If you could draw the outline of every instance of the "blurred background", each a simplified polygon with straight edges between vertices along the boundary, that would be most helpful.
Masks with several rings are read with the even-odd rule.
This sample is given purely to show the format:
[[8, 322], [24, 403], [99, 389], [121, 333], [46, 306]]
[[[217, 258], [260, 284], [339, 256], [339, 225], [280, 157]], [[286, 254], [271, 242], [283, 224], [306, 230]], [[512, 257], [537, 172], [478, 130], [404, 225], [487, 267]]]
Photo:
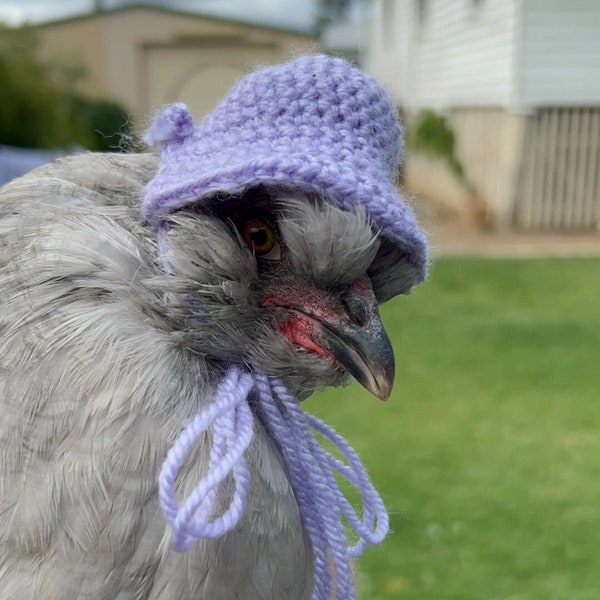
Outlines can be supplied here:
[[397, 385], [388, 405], [377, 404], [357, 387], [325, 392], [308, 401], [309, 408], [336, 426], [359, 449], [392, 514], [393, 534], [359, 561], [358, 574], [363, 599], [596, 600], [600, 598], [600, 149], [600, 2], [596, 0], [170, 0], [139, 2], [111, 0], [0, 0], [0, 161], [0, 183], [60, 155], [89, 150], [124, 152], [138, 147], [136, 139], [160, 105], [184, 100], [199, 119], [210, 110], [236, 79], [258, 65], [279, 62], [304, 52], [323, 51], [348, 57], [389, 87], [406, 128], [406, 155], [399, 182], [430, 235], [434, 258], [429, 281], [407, 298], [392, 300], [381, 309], [397, 353]]

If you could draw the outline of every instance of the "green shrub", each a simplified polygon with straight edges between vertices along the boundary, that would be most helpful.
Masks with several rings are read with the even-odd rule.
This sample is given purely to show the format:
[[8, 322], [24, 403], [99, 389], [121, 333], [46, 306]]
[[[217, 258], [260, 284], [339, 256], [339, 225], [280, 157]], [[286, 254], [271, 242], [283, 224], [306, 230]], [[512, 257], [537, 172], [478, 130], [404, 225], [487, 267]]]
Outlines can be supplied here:
[[415, 126], [409, 136], [409, 146], [413, 149], [424, 153], [431, 157], [440, 158], [446, 161], [451, 170], [461, 182], [466, 183], [466, 177], [464, 168], [461, 162], [455, 155], [455, 136], [446, 118], [429, 109], [420, 112]]
[[53, 84], [50, 69], [36, 58], [36, 42], [34, 34], [28, 29], [12, 30], [4, 27], [0, 32], [0, 143], [21, 147], [49, 148], [66, 145], [70, 140], [69, 107], [62, 95]]
[[120, 104], [110, 100], [89, 98], [81, 96], [75, 96], [72, 101], [73, 118], [77, 123], [76, 142], [92, 150], [99, 151], [121, 151], [127, 148], [130, 138], [130, 117], [127, 111]]
[[55, 148], [78, 144], [92, 150], [120, 150], [127, 146], [124, 140], [129, 140], [129, 117], [125, 108], [113, 101], [82, 96], [77, 91], [77, 84], [85, 75], [85, 68], [81, 65], [58, 60], [47, 63], [38, 57], [38, 39], [34, 30], [28, 27], [16, 29], [0, 26], [0, 144], [29, 148]]

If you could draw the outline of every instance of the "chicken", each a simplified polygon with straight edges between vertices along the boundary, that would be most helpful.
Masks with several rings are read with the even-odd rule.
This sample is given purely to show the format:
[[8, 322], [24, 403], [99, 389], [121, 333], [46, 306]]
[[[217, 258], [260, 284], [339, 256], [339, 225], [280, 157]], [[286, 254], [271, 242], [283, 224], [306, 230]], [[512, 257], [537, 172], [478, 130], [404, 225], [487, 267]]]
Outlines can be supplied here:
[[[387, 93], [372, 79], [341, 60], [317, 55], [256, 71], [242, 80], [207, 119], [196, 126], [183, 104], [170, 106], [157, 116], [146, 138], [161, 154], [84, 155], [59, 160], [5, 186], [0, 197], [0, 599], [90, 600], [117, 599], [295, 600], [355, 597], [340, 516], [349, 514], [328, 467], [341, 471], [366, 497], [365, 519], [373, 522], [377, 536], [356, 525], [363, 546], [383, 538], [387, 524], [383, 507], [350, 449], [324, 425], [303, 413], [299, 402], [319, 388], [347, 384], [351, 376], [380, 398], [389, 397], [394, 374], [393, 352], [378, 313], [378, 303], [409, 290], [426, 276], [426, 242], [410, 210], [397, 194], [393, 180], [400, 153], [400, 129]], [[342, 448], [351, 468], [333, 462], [307, 433], [312, 426]], [[184, 498], [198, 498], [184, 519], [176, 510]]]

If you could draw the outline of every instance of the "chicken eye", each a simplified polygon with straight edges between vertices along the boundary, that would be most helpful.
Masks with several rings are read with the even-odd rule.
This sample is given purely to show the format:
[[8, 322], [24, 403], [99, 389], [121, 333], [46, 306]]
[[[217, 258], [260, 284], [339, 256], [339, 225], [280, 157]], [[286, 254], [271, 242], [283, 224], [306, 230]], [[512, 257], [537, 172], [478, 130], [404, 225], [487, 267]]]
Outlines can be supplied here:
[[279, 260], [281, 256], [279, 245], [272, 229], [263, 221], [257, 218], [251, 218], [243, 224], [241, 231], [242, 236], [246, 244], [255, 254], [255, 255], [268, 260]]

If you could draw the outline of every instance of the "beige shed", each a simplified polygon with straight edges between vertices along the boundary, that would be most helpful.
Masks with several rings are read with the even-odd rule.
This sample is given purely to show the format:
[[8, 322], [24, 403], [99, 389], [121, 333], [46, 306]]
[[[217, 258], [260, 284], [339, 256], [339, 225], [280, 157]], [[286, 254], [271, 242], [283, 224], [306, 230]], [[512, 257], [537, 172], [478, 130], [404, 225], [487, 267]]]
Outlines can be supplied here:
[[43, 51], [47, 57], [59, 56], [72, 60], [81, 60], [89, 73], [83, 85], [83, 91], [120, 101], [130, 110], [136, 122], [143, 124], [153, 112], [166, 103], [180, 101], [187, 103], [194, 115], [200, 117], [211, 109], [237, 78], [259, 65], [280, 62], [301, 53], [317, 51], [317, 39], [297, 31], [254, 24], [140, 4], [135, 4], [38, 25]]

